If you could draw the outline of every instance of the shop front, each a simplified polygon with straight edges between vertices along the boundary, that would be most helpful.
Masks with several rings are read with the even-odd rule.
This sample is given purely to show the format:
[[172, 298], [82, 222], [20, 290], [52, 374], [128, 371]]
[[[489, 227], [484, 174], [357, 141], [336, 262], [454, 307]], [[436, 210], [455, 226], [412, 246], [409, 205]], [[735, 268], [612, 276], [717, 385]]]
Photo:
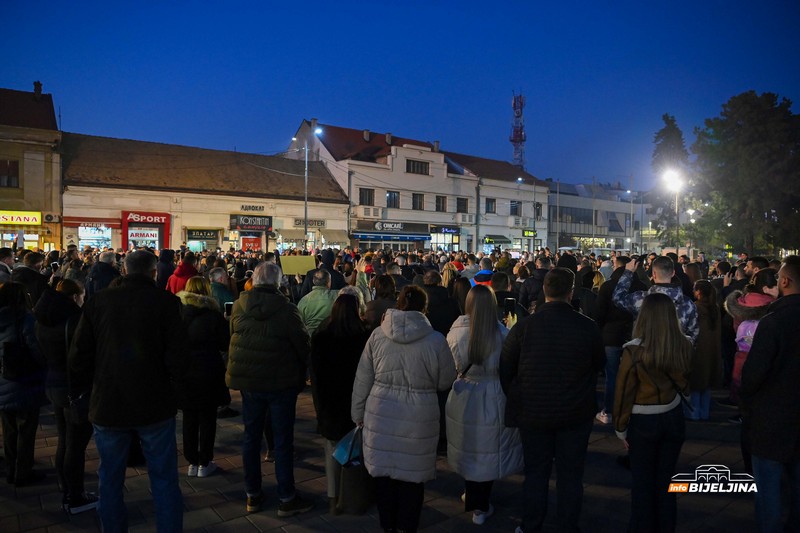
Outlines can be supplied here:
[[231, 214], [229, 226], [230, 231], [229, 240], [234, 247], [239, 250], [252, 251], [259, 251], [265, 249], [269, 249], [268, 244], [269, 235], [272, 230], [272, 216], [255, 215]]
[[512, 243], [510, 239], [504, 235], [496, 234], [486, 234], [483, 239], [483, 249], [484, 253], [490, 253], [499, 248], [504, 249], [508, 248]]
[[460, 242], [460, 236], [461, 230], [459, 226], [437, 225], [430, 225], [431, 250], [454, 251], [458, 251], [461, 249]]
[[[43, 217], [41, 212], [0, 210], [0, 246], [5, 247], [12, 248], [16, 245], [19, 248], [26, 248], [31, 249], [40, 247], [47, 249], [48, 247], [44, 241], [47, 241], [46, 236], [52, 232], [45, 226], [43, 226]], [[40, 236], [42, 240], [40, 243]]]
[[170, 233], [171, 215], [167, 213], [143, 212], [122, 211], [122, 245], [124, 249], [129, 250], [144, 247], [159, 249], [170, 248]]
[[220, 232], [216, 229], [186, 229], [186, 242], [189, 249], [194, 252], [201, 252], [204, 250], [208, 250], [212, 251], [220, 247]]
[[358, 220], [356, 229], [353, 233], [353, 239], [358, 241], [357, 246], [362, 249], [371, 249], [375, 250], [389, 248], [396, 251], [406, 251], [426, 248], [425, 243], [431, 240], [431, 235], [428, 224], [405, 222]]
[[523, 250], [531, 252], [536, 250], [541, 247], [542, 241], [537, 238], [537, 231], [534, 229], [522, 229], [522, 239], [519, 239], [519, 245], [517, 245], [517, 238], [512, 248], [516, 250]]
[[64, 246], [75, 245], [81, 250], [88, 246], [93, 248], [100, 249], [107, 247], [114, 247], [115, 238], [114, 233], [119, 234], [122, 226], [120, 218], [81, 217], [73, 216], [65, 216], [63, 219]]

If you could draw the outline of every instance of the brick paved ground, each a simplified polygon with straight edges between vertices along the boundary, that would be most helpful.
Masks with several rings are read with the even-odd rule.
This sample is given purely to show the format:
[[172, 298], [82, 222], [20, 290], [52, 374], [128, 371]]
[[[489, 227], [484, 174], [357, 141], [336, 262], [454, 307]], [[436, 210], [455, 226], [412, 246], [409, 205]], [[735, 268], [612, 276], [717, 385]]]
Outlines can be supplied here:
[[[332, 516], [328, 514], [321, 438], [315, 434], [314, 410], [308, 390], [300, 397], [297, 410], [295, 475], [298, 489], [318, 502], [311, 512], [288, 519], [278, 518], [273, 465], [264, 462], [264, 486], [268, 502], [259, 514], [245, 513], [242, 461], [239, 453], [242, 430], [241, 417], [219, 420], [215, 460], [222, 470], [207, 478], [185, 477], [186, 462], [179, 456], [181, 490], [184, 495], [184, 523], [186, 531], [293, 531], [380, 531], [375, 507], [363, 516]], [[61, 496], [56, 487], [53, 460], [56, 443], [56, 432], [51, 413], [45, 409], [42, 416], [36, 451], [37, 468], [45, 471], [49, 477], [39, 485], [16, 489], [0, 481], [0, 532], [33, 531], [94, 531], [99, 529], [94, 511], [70, 517], [60, 509]], [[586, 532], [624, 532], [629, 517], [630, 477], [627, 471], [616, 465], [615, 458], [622, 453], [622, 446], [610, 427], [595, 424], [589, 447], [584, 481], [585, 493], [581, 527]], [[426, 484], [421, 529], [426, 532], [449, 531], [514, 531], [522, 510], [521, 490], [522, 476], [513, 476], [496, 483], [492, 498], [497, 512], [484, 526], [472, 525], [470, 513], [464, 513], [459, 497], [463, 481], [447, 467], [446, 459], [439, 458], [437, 479]], [[753, 494], [687, 494], [678, 496], [678, 531], [705, 532], [754, 531]], [[740, 428], [725, 421], [733, 412], [713, 405], [711, 422], [687, 424], [687, 437], [679, 463], [679, 472], [692, 472], [695, 467], [704, 464], [724, 464], [734, 472], [743, 471], [738, 442]], [[132, 531], [154, 531], [154, 512], [145, 468], [129, 468], [127, 476], [126, 495]], [[96, 490], [97, 453], [92, 442], [87, 453], [87, 490]], [[551, 507], [545, 530], [555, 531], [554, 516], [555, 482], [551, 481]], [[240, 409], [239, 396], [234, 393], [233, 408]]]

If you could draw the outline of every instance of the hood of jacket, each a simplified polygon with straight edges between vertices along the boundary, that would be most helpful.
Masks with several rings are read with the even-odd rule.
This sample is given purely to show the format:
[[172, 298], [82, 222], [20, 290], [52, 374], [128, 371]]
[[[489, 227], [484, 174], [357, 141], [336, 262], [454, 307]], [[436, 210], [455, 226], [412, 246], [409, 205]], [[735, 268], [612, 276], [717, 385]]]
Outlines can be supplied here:
[[80, 313], [80, 307], [75, 303], [73, 299], [55, 290], [47, 290], [42, 295], [38, 301], [34, 309], [34, 315], [37, 321], [45, 326], [50, 327], [65, 323], [69, 318]]
[[183, 305], [199, 308], [205, 308], [220, 311], [219, 304], [213, 297], [184, 291], [181, 291], [176, 294], [180, 299]]
[[242, 308], [244, 313], [258, 320], [264, 320], [269, 318], [280, 312], [283, 312], [283, 306], [288, 302], [287, 298], [274, 287], [266, 286], [260, 286], [241, 293], [237, 302]]
[[757, 293], [745, 293], [737, 290], [728, 295], [724, 304], [725, 310], [734, 318], [741, 321], [750, 320], [759, 320], [767, 314], [770, 304], [776, 301], [770, 296]]
[[178, 265], [173, 273], [177, 277], [184, 278], [188, 279], [198, 275], [198, 270], [191, 264], [182, 262]]
[[380, 327], [382, 331], [389, 339], [400, 344], [406, 344], [414, 342], [423, 338], [433, 332], [433, 328], [425, 315], [417, 311], [403, 311], [396, 309], [387, 309], [383, 320]]

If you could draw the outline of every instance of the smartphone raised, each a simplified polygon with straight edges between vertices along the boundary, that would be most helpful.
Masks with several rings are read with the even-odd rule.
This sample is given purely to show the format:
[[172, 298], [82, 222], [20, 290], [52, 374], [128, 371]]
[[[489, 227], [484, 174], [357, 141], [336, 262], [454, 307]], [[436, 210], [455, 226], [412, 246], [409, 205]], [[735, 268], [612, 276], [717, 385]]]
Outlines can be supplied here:
[[516, 300], [513, 298], [505, 298], [504, 303], [504, 315], [516, 314]]
[[60, 266], [58, 262], [55, 262], [51, 263], [51, 269], [54, 271], [58, 270], [60, 267]]
[[225, 302], [224, 305], [224, 314], [226, 317], [230, 317], [232, 312], [233, 304], [233, 302]]

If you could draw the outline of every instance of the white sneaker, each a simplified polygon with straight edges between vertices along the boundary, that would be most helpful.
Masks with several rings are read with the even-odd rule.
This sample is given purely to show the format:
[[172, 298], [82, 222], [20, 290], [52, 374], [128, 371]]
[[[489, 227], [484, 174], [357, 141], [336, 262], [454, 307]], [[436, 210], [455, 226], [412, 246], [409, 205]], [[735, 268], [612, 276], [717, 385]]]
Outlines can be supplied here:
[[610, 424], [612, 421], [612, 417], [611, 415], [607, 413], [605, 409], [604, 409], [597, 413], [595, 418], [600, 422], [603, 424]]
[[481, 525], [485, 523], [486, 519], [493, 515], [494, 509], [491, 504], [486, 512], [480, 511], [474, 511], [472, 520], [474, 524]]
[[212, 461], [206, 466], [200, 465], [196, 476], [201, 478], [210, 476], [213, 472], [217, 470], [217, 465]]
[[189, 465], [187, 471], [187, 475], [190, 477], [196, 477], [198, 474], [198, 465]]

